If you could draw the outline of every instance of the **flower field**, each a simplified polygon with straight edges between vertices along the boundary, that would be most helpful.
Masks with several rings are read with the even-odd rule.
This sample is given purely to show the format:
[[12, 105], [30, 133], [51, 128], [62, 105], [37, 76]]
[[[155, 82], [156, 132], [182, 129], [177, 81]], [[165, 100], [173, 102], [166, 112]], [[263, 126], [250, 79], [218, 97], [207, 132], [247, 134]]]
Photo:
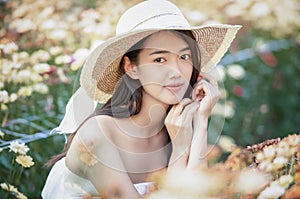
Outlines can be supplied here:
[[[167, 199], [186, 198], [260, 198], [300, 198], [300, 103], [300, 2], [296, 0], [220, 0], [191, 0], [185, 1], [173, 0], [181, 9], [192, 25], [215, 23], [241, 24], [243, 27], [229, 51], [211, 73], [218, 81], [222, 95], [211, 116], [208, 139], [211, 147], [209, 155], [210, 168], [201, 168], [193, 173], [188, 172], [164, 177], [159, 173], [152, 178], [157, 184], [146, 197], [150, 199], [163, 198]], [[52, 156], [62, 151], [66, 138], [62, 135], [50, 135], [49, 132], [58, 125], [63, 116], [68, 99], [79, 86], [78, 79], [81, 68], [90, 51], [106, 39], [114, 35], [116, 22], [125, 9], [140, 1], [116, 0], [90, 0], [86, 1], [72, 0], [1, 0], [0, 5], [0, 170], [0, 198], [40, 198], [41, 190], [50, 169], [43, 166]]]

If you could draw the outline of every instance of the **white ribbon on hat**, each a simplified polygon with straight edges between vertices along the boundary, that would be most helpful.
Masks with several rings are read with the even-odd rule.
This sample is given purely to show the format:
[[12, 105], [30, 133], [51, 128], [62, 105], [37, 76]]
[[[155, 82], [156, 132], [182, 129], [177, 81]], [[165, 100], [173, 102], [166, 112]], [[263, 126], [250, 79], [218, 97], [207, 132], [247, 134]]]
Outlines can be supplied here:
[[79, 88], [71, 97], [68, 102], [66, 106], [65, 114], [59, 126], [53, 129], [50, 133], [51, 134], [67, 134], [74, 133], [81, 124], [87, 117], [93, 113], [97, 105], [97, 102], [92, 99], [87, 95], [85, 90], [81, 87], [79, 87]]

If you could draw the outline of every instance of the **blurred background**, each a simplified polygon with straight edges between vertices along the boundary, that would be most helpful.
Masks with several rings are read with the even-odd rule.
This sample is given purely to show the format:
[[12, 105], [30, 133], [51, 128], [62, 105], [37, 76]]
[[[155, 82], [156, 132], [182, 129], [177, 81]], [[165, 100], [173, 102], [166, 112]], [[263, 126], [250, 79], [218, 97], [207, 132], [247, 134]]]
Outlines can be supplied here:
[[[40, 198], [40, 192], [50, 169], [42, 166], [48, 161], [50, 157], [62, 151], [66, 138], [62, 135], [49, 136], [49, 131], [57, 126], [62, 118], [67, 101], [77, 87], [80, 70], [89, 52], [97, 45], [114, 35], [117, 21], [121, 14], [129, 7], [140, 1], [134, 0], [81, 0], [0, 0], [0, 120], [1, 124], [0, 133], [0, 182], [6, 182], [7, 178], [15, 168], [11, 162], [13, 154], [8, 149], [9, 142], [18, 138], [27, 144], [30, 149], [28, 153], [35, 163], [32, 167], [23, 169], [19, 177], [11, 180], [14, 185], [29, 198]], [[296, 0], [192, 0], [184, 1], [172, 0], [182, 11], [192, 25], [199, 25], [217, 23], [239, 24], [243, 25], [229, 51], [216, 68], [221, 87], [222, 97], [214, 112], [214, 117], [209, 134], [210, 142], [221, 141], [219, 145], [226, 152], [225, 145], [233, 142], [237, 145], [244, 146], [255, 144], [271, 138], [282, 137], [295, 132], [300, 129], [300, 2]], [[217, 130], [219, 126], [218, 121], [222, 124], [221, 129]]]

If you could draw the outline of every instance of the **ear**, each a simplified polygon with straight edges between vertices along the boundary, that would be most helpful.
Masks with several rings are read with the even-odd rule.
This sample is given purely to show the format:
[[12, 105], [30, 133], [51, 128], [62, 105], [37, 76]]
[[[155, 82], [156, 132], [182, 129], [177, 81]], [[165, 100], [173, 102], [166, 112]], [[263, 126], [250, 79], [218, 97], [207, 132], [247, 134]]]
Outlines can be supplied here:
[[130, 61], [130, 59], [126, 56], [122, 59], [124, 59], [123, 61], [123, 65], [125, 73], [131, 77], [133, 79], [138, 79], [137, 68], [137, 66]]

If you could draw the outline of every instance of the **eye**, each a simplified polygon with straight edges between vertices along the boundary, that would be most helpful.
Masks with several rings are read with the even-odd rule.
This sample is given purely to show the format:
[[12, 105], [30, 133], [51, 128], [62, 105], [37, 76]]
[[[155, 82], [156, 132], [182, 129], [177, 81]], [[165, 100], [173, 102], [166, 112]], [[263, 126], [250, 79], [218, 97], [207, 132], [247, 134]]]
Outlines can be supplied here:
[[155, 62], [160, 63], [162, 63], [166, 61], [167, 60], [161, 57], [157, 58], [153, 61]]
[[191, 55], [189, 54], [184, 54], [180, 56], [181, 59], [186, 60], [190, 60], [191, 59]]

